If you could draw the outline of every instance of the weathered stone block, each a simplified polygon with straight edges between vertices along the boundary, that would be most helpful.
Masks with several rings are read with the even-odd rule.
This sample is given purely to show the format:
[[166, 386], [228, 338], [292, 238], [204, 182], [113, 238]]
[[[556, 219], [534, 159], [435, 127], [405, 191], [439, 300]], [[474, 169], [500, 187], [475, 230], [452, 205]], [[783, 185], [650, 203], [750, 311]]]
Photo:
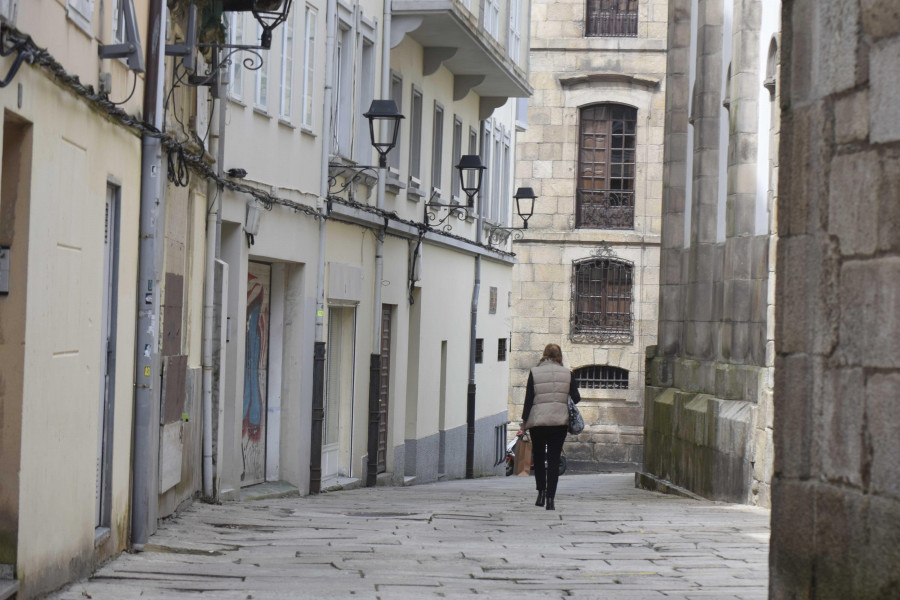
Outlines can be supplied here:
[[[815, 546], [815, 483], [791, 480], [776, 475], [772, 485], [772, 522], [779, 524], [771, 530], [770, 581], [770, 600], [796, 600], [800, 598], [809, 598], [808, 592], [813, 575], [814, 559], [813, 550]], [[776, 459], [784, 450], [779, 446]]]
[[862, 20], [865, 32], [875, 40], [900, 33], [900, 6], [893, 0], [861, 0]]
[[880, 161], [877, 152], [868, 152], [836, 156], [832, 162], [828, 208], [828, 231], [839, 238], [841, 254], [872, 254], [875, 250], [878, 238], [871, 233], [877, 230], [878, 202], [881, 174]]
[[866, 89], [851, 95], [836, 99], [834, 104], [835, 120], [835, 141], [840, 144], [850, 143], [864, 140], [868, 137], [869, 129], [869, 117], [868, 94]]
[[841, 270], [840, 279], [840, 354], [848, 364], [874, 367], [897, 368], [900, 364], [900, 356], [896, 351], [896, 335], [900, 328], [900, 258], [888, 257], [887, 258], [846, 262]]
[[874, 45], [870, 54], [870, 117], [869, 128], [871, 141], [877, 143], [885, 143], [900, 140], [900, 104], [897, 100], [900, 96], [900, 73], [896, 67], [900, 62], [900, 38], [893, 38]]
[[900, 432], [900, 374], [896, 373], [885, 374], [877, 373], [870, 376], [865, 389], [865, 408], [867, 415], [869, 445], [872, 453], [871, 462], [871, 486], [873, 491], [890, 495], [896, 498], [900, 497]]
[[800, 478], [809, 477], [812, 472], [812, 450], [815, 424], [814, 417], [812, 391], [812, 368], [809, 357], [804, 354], [780, 356], [776, 359], [775, 375], [775, 422], [780, 425], [775, 431], [775, 440], [777, 451], [775, 457], [775, 473], [785, 478]]
[[900, 188], [900, 155], [896, 151], [886, 155], [883, 163], [884, 175], [882, 182], [882, 190], [878, 197], [879, 202], [878, 215], [878, 250], [900, 252], [900, 203], [896, 199], [895, 191]]
[[862, 369], [838, 369], [826, 373], [823, 388], [821, 425], [817, 429], [817, 434], [827, 440], [827, 447], [821, 457], [823, 474], [831, 480], [839, 480], [858, 487], [862, 482], [860, 470], [863, 454], [863, 426], [865, 406], [864, 398], [865, 394], [864, 375]]

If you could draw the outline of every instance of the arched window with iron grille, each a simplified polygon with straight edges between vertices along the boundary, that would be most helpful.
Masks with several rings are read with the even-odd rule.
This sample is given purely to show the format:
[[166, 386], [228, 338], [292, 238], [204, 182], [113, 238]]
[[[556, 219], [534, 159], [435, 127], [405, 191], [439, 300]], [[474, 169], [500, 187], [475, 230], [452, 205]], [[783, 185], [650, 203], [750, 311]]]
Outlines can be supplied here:
[[628, 389], [629, 385], [629, 374], [628, 370], [617, 367], [605, 365], [589, 365], [578, 368], [573, 371], [578, 387], [582, 389]]
[[578, 168], [576, 186], [576, 228], [621, 229], [634, 229], [636, 158], [636, 130], [637, 108], [617, 104], [597, 104], [584, 107], [580, 110]]
[[573, 264], [572, 287], [572, 300], [570, 326], [570, 338], [576, 342], [601, 342], [630, 343], [633, 338], [633, 266], [631, 262], [619, 259], [598, 257], [577, 261]]
[[600, 36], [629, 37], [637, 36], [638, 10], [638, 0], [586, 0], [586, 18], [585, 35], [589, 37]]

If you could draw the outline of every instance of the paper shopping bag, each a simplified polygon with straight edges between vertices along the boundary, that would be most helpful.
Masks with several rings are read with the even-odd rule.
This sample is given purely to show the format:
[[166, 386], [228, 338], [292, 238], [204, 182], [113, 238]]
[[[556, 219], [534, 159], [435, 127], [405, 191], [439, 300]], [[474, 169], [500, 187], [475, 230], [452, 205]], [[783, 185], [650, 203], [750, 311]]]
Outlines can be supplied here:
[[515, 462], [514, 471], [516, 475], [523, 476], [529, 476], [532, 462], [532, 442], [521, 439], [517, 442], [515, 454]]

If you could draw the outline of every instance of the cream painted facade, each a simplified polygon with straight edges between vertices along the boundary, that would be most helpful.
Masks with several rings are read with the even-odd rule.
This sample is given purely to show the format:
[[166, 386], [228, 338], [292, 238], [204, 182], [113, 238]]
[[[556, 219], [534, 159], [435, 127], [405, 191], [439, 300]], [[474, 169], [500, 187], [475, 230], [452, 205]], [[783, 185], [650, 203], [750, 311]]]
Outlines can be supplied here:
[[[636, 468], [642, 463], [645, 351], [656, 342], [662, 185], [662, 158], [665, 97], [667, 5], [665, 0], [607, 3], [624, 7], [634, 5], [635, 12], [609, 17], [609, 23], [621, 23], [631, 17], [631, 30], [596, 29], [603, 20], [599, 2], [568, 0], [564, 2], [535, 2], [531, 23], [531, 82], [536, 91], [528, 103], [528, 129], [518, 139], [516, 174], [518, 185], [531, 185], [539, 197], [527, 234], [514, 248], [520, 263], [514, 268], [511, 382], [509, 405], [511, 433], [519, 426], [529, 369], [537, 364], [546, 343], [560, 344], [566, 366], [578, 372], [583, 401], [579, 407], [587, 423], [583, 433], [570, 437], [565, 447], [569, 464], [587, 470]], [[612, 107], [628, 111], [633, 130], [632, 156], [613, 166], [615, 127], [590, 142], [606, 148], [608, 161], [593, 170], [585, 156], [591, 111]], [[621, 184], [632, 214], [617, 223], [610, 208], [593, 209], [587, 200], [607, 193], [586, 191], [585, 177], [607, 173], [611, 178], [615, 168], [632, 169], [629, 184]]]
[[[0, 512], [0, 588], [17, 578], [21, 584], [18, 597], [30, 597], [82, 576], [126, 547], [129, 530], [131, 446], [141, 142], [136, 133], [103, 117], [44, 68], [24, 62], [10, 85], [0, 90], [0, 103], [4, 108], [2, 163], [0, 174], [0, 246], [9, 258], [9, 274], [0, 297]], [[67, 72], [96, 87], [100, 71], [111, 74], [113, 100], [122, 101], [131, 89], [132, 76], [120, 60], [98, 60], [98, 44], [111, 42], [112, 9], [109, 3], [93, 5], [85, 20], [60, 0], [31, 0], [4, 4], [4, 23], [14, 25], [51, 53]], [[134, 96], [122, 106], [129, 112], [140, 111], [143, 82], [139, 76]], [[140, 30], [146, 29], [146, 3], [137, 1]], [[16, 54], [1, 60], [5, 77]], [[119, 270], [116, 276], [107, 265], [114, 255]]]
[[[9, 259], [9, 292], [0, 294], [2, 436], [0, 440], [0, 593], [20, 585], [19, 597], [31, 598], [85, 574], [126, 547], [142, 548], [163, 518], [196, 499], [237, 500], [259, 483], [275, 482], [306, 495], [336, 485], [403, 484], [500, 473], [506, 426], [512, 266], [509, 240], [487, 245], [493, 227], [511, 225], [516, 138], [521, 128], [514, 98], [527, 96], [529, 4], [518, 0], [490, 2], [394, 2], [386, 15], [384, 2], [294, 2], [289, 21], [275, 30], [261, 69], [248, 69], [249, 49], [225, 58], [222, 94], [215, 100], [207, 84], [189, 76], [206, 72], [210, 56], [166, 57], [159, 77], [163, 122], [161, 163], [155, 163], [143, 117], [154, 105], [153, 93], [143, 98], [145, 74], [132, 72], [124, 59], [98, 59], [98, 46], [123, 40], [119, 9], [135, 9], [139, 53], [149, 62], [150, 0], [1, 2], [5, 33], [23, 32], [48, 49], [41, 66], [24, 63], [0, 96], [6, 110], [0, 178], [0, 252]], [[405, 118], [380, 194], [365, 112], [374, 98], [395, 98]], [[468, 208], [453, 167], [463, 154], [480, 154], [488, 168], [474, 208]], [[256, 45], [259, 31], [249, 13], [225, 13], [224, 36], [233, 44]], [[186, 3], [162, 7], [166, 41], [175, 53], [189, 31]], [[118, 102], [129, 95], [119, 111], [73, 81], [50, 74], [52, 61]], [[103, 405], [101, 373], [109, 363], [110, 400]], [[109, 245], [104, 243], [104, 214], [109, 216]], [[244, 178], [222, 174], [233, 168], [246, 170]]]
[[[526, 46], [510, 57], [506, 19], [509, 3], [499, 3], [497, 39], [485, 31], [479, 6], [449, 0], [423, 8], [418, 2], [394, 2], [390, 35], [384, 35], [384, 6], [381, 2], [337, 3], [332, 84], [336, 97], [329, 114], [324, 114], [326, 80], [327, 2], [295, 5], [292, 109], [285, 115], [283, 57], [285, 38], [275, 35], [263, 95], [260, 74], [247, 70], [229, 84], [225, 167], [241, 167], [249, 173], [243, 182], [327, 213], [324, 228], [312, 216], [277, 205], [263, 212], [252, 247], [244, 236], [247, 196], [226, 190], [223, 217], [223, 258], [229, 267], [228, 313], [230, 322], [223, 425], [232, 438], [223, 439], [221, 497], [237, 497], [245, 470], [240, 445], [246, 358], [247, 288], [249, 264], [273, 265], [272, 289], [276, 289], [275, 267], [292, 274], [294, 296], [285, 299], [281, 331], [269, 329], [269, 395], [278, 380], [279, 408], [267, 410], [266, 480], [285, 480], [304, 493], [319, 486], [348, 485], [367, 480], [370, 431], [369, 381], [375, 331], [390, 330], [383, 349], [387, 395], [377, 479], [399, 484], [465, 476], [470, 337], [476, 256], [482, 261], [476, 337], [482, 340], [484, 359], [475, 368], [475, 474], [499, 474], [497, 441], [506, 422], [506, 356], [498, 360], [500, 344], [508, 352], [511, 255], [475, 243], [479, 221], [474, 214], [427, 227], [426, 202], [467, 202], [452, 173], [459, 155], [500, 149], [496, 157], [482, 155], [488, 165], [477, 207], [485, 212], [482, 240], [492, 224], [510, 225], [516, 127], [515, 96], [528, 94]], [[397, 147], [389, 158], [383, 207], [377, 207], [376, 169], [369, 169], [366, 178], [341, 189], [356, 165], [377, 165], [363, 114], [373, 98], [395, 98], [404, 117]], [[310, 480], [315, 342], [325, 342], [321, 481]], [[306, 99], [308, 26], [313, 23], [316, 38], [311, 99]], [[384, 230], [379, 310], [375, 310], [377, 233]], [[389, 52], [388, 88], [381, 90], [383, 52]], [[517, 23], [528, 23], [527, 3], [520, 2]], [[235, 31], [250, 31], [249, 14], [244, 23], [231, 21]], [[317, 278], [320, 262], [323, 267], [320, 303], [317, 307]], [[332, 180], [322, 188], [323, 155]], [[448, 208], [430, 207], [437, 219], [448, 215]], [[436, 144], [435, 114], [443, 124]], [[322, 133], [327, 116], [331, 130]]]

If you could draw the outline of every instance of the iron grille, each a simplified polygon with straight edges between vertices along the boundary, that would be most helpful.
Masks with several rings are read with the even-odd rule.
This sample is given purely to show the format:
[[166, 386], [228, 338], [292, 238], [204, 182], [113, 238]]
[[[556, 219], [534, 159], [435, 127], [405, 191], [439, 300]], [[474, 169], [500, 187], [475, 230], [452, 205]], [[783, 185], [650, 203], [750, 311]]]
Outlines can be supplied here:
[[586, 36], [599, 36], [632, 37], [637, 36], [638, 0], [588, 0], [587, 4], [586, 27]]
[[495, 457], [494, 466], [498, 466], [504, 462], [506, 458], [507, 430], [508, 422], [494, 426], [495, 436]]
[[628, 382], [629, 372], [624, 369], [616, 367], [604, 365], [592, 365], [575, 369], [574, 374], [578, 387], [584, 389], [628, 389]]
[[614, 104], [599, 104], [582, 108], [580, 115], [579, 144], [579, 158], [576, 188], [576, 228], [630, 229], [634, 228], [634, 195], [636, 168], [636, 128], [637, 110], [632, 107]]
[[630, 343], [633, 338], [632, 302], [633, 298], [633, 265], [629, 262], [616, 259], [596, 258], [577, 262], [573, 266], [571, 322], [570, 337], [573, 341], [590, 343], [601, 342]]
[[506, 361], [507, 355], [507, 339], [503, 338], [498, 340], [498, 362]]
[[483, 363], [483, 339], [477, 338], [475, 342], [475, 363], [479, 364]]

